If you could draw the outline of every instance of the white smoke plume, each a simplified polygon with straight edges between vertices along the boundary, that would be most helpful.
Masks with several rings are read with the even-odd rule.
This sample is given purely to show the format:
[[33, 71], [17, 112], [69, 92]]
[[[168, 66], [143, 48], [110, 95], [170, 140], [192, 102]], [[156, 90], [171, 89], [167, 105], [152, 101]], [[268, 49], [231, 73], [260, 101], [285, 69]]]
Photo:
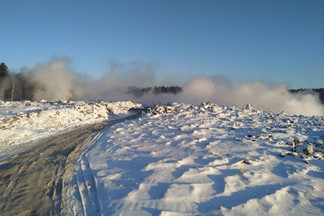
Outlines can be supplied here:
[[317, 94], [291, 94], [287, 89], [287, 85], [283, 84], [272, 85], [262, 82], [246, 82], [234, 84], [223, 78], [200, 77], [191, 80], [184, 86], [184, 90], [179, 99], [185, 102], [195, 103], [204, 101], [208, 101], [224, 105], [234, 105], [242, 107], [247, 104], [251, 104], [260, 109], [277, 112], [283, 111], [290, 114], [317, 115], [324, 115], [324, 107], [320, 102]]
[[28, 71], [25, 75], [31, 82], [36, 83], [37, 87], [34, 92], [34, 100], [38, 100], [45, 99], [51, 101], [63, 99], [82, 100], [136, 100], [140, 102], [178, 102], [197, 103], [209, 101], [221, 105], [234, 105], [242, 107], [248, 104], [252, 104], [257, 108], [269, 111], [284, 111], [290, 114], [317, 115], [324, 115], [324, 107], [319, 101], [318, 96], [311, 94], [292, 94], [287, 90], [287, 86], [284, 84], [271, 85], [263, 82], [252, 82], [232, 83], [224, 77], [197, 77], [190, 80], [184, 85], [182, 92], [176, 95], [168, 94], [161, 94], [157, 95], [150, 92], [139, 97], [128, 92], [128, 87], [132, 86], [143, 87], [151, 86], [155, 85], [155, 69], [153, 64], [144, 64], [138, 61], [121, 64], [117, 62], [110, 62], [110, 67], [108, 72], [98, 80], [95, 80], [75, 72], [69, 68], [70, 59], [64, 58], [56, 58], [46, 64], [37, 64], [34, 69]]
[[[37, 64], [33, 70], [29, 72], [23, 73], [28, 77], [30, 82], [34, 83], [36, 87], [33, 94], [35, 100], [46, 99], [52, 101], [62, 99], [68, 99], [76, 96], [73, 94], [80, 94], [78, 87], [78, 82], [79, 75], [71, 71], [67, 66], [70, 61], [66, 58], [57, 58], [46, 64]], [[82, 93], [80, 96], [82, 97]]]
[[115, 62], [110, 62], [110, 70], [98, 80], [94, 80], [93, 78], [75, 72], [68, 67], [71, 62], [70, 58], [55, 58], [48, 63], [44, 64], [37, 64], [33, 70], [24, 69], [23, 75], [32, 83], [36, 86], [33, 93], [33, 99], [36, 100], [47, 99], [45, 100], [53, 101], [65, 99], [82, 100], [96, 100], [100, 99], [107, 100], [125, 100], [134, 99], [133, 96], [127, 93], [127, 86], [140, 86], [151, 85], [155, 81], [154, 68], [153, 64], [144, 64], [138, 61], [133, 61], [128, 63], [122, 64]]
[[100, 79], [89, 84], [88, 87], [91, 90], [86, 93], [85, 98], [94, 100], [98, 99], [109, 100], [132, 100], [137, 99], [132, 95], [127, 92], [129, 86], [136, 86], [143, 87], [151, 85], [155, 83], [154, 65], [141, 63], [140, 61], [134, 61], [123, 64], [113, 61], [111, 61], [109, 71], [103, 76]]
[[5, 80], [0, 80], [0, 100], [4, 100], [5, 97], [4, 97], [6, 89], [8, 89], [10, 85], [10, 77], [6, 77], [6, 78], [3, 79]]

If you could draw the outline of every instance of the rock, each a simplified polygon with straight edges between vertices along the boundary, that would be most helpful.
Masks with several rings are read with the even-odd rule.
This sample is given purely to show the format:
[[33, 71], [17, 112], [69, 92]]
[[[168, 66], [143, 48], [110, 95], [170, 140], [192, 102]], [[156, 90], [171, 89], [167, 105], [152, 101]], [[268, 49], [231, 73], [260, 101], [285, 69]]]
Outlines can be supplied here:
[[244, 160], [240, 163], [249, 164], [251, 163], [245, 160]]
[[154, 109], [152, 112], [153, 115], [161, 114], [160, 115], [172, 113], [174, 112], [174, 109], [172, 107], [168, 106], [162, 106], [156, 105], [155, 104]]
[[37, 112], [37, 116], [39, 117], [43, 110], [42, 109], [38, 109]]
[[310, 154], [313, 154], [314, 152], [313, 148], [310, 144], [307, 148], [307, 152]]
[[253, 105], [249, 104], [247, 104], [245, 108], [246, 110], [251, 111], [255, 109], [255, 107]]
[[159, 114], [163, 114], [165, 111], [164, 107], [158, 106], [160, 107], [157, 107], [155, 111]]
[[166, 106], [165, 108], [165, 112], [168, 113], [173, 113], [174, 111], [172, 107]]
[[314, 152], [313, 147], [310, 145], [308, 145], [307, 148], [303, 149], [304, 154], [309, 155], [309, 154], [313, 154]]
[[293, 152], [291, 153], [287, 153], [287, 155], [295, 157], [299, 155], [298, 154], [297, 152]]

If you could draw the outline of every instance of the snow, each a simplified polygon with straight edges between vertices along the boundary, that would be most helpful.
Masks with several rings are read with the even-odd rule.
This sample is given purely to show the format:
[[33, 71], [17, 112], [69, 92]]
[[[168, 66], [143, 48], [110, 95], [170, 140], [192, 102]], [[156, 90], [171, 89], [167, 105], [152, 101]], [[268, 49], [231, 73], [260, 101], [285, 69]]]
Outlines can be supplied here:
[[82, 101], [75, 102], [71, 101], [49, 102], [44, 101], [38, 102], [25, 101], [23, 102], [6, 102], [0, 101], [0, 158], [25, 148], [33, 142], [45, 137], [69, 130], [83, 125], [110, 120], [128, 115], [128, 110], [132, 108], [139, 108], [143, 105], [131, 101], [115, 102], [91, 102], [87, 103]]
[[[174, 103], [167, 106], [157, 105], [139, 118], [122, 122], [107, 128], [96, 135], [90, 142], [88, 150], [81, 156], [73, 171], [69, 188], [66, 192], [65, 211], [72, 215], [324, 215], [324, 116], [311, 117], [268, 112], [256, 109], [250, 105], [245, 108], [219, 106], [215, 104], [203, 104], [195, 105]], [[143, 106], [133, 102], [100, 102], [96, 103], [76, 102], [63, 103], [11, 102], [0, 102], [0, 120], [7, 119], [0, 124], [0, 157], [12, 152], [18, 147], [28, 146], [30, 141], [62, 132], [82, 125], [119, 118], [129, 115], [129, 109]]]
[[[257, 110], [250, 106], [245, 109], [208, 104], [192, 105], [175, 103], [169, 106], [157, 106], [139, 119], [123, 122], [105, 130], [93, 140], [91, 149], [84, 154], [75, 172], [82, 175], [84, 179], [78, 180], [70, 194], [81, 194], [81, 198], [73, 197], [69, 202], [70, 210], [73, 214], [132, 215], [271, 215], [322, 215], [324, 211], [324, 165], [323, 160], [324, 118], [287, 115], [283, 113], [273, 113]], [[314, 153], [306, 155], [305, 152], [308, 146], [312, 146]], [[72, 208], [80, 202], [84, 203], [81, 209]], [[293, 143], [296, 143], [296, 151], [293, 151]]]

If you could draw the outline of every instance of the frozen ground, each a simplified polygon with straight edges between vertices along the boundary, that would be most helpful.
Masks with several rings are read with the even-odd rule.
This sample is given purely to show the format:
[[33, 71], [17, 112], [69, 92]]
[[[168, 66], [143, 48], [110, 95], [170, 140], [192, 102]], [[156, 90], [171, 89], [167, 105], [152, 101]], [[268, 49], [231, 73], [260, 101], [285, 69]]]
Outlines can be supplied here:
[[[245, 109], [234, 107], [218, 106], [214, 104], [189, 105], [185, 104], [173, 104], [169, 106], [158, 106], [136, 119], [122, 122], [106, 129], [96, 135], [90, 143], [90, 147], [79, 159], [75, 165], [73, 174], [63, 197], [66, 207], [61, 213], [79, 215], [261, 215], [324, 215], [324, 117], [309, 117], [259, 111], [248, 105]], [[28, 146], [32, 141], [65, 131], [86, 124], [124, 117], [130, 108], [137, 108], [142, 106], [134, 102], [96, 103], [75, 102], [65, 103], [40, 103], [28, 102], [18, 103], [0, 102], [0, 158], [16, 152]]]
[[324, 165], [323, 161], [324, 137], [324, 117], [309, 117], [266, 112], [255, 110], [251, 105], [243, 109], [235, 107], [225, 107], [212, 104], [189, 105], [185, 104], [172, 104], [174, 105], [157, 107], [138, 119], [120, 123], [104, 130], [92, 140], [92, 146], [80, 159], [73, 176], [70, 188], [66, 195], [68, 207], [66, 211], [78, 215], [221, 215], [324, 215]]
[[9, 154], [15, 153], [24, 149], [30, 145], [35, 141], [45, 137], [69, 130], [83, 125], [121, 118], [127, 115], [128, 110], [132, 108], [139, 108], [143, 106], [132, 101], [116, 102], [107, 102], [87, 103], [82, 101], [76, 102], [66, 102], [68, 101], [54, 102], [49, 103], [45, 101], [39, 102], [32, 102], [28, 101], [22, 102], [6, 102], [0, 101], [0, 159]]

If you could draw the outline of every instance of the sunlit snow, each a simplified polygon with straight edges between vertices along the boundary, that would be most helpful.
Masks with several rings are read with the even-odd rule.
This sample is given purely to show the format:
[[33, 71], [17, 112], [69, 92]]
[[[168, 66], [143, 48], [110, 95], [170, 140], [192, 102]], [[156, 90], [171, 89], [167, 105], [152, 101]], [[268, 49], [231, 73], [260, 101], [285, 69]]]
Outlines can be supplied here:
[[[67, 204], [64, 212], [73, 215], [323, 215], [324, 211], [324, 116], [311, 117], [268, 112], [256, 109], [250, 105], [244, 108], [220, 106], [207, 103], [196, 105], [174, 103], [167, 106], [157, 105], [143, 113], [140, 118], [121, 122], [105, 129], [92, 139], [90, 148], [83, 154], [74, 168], [74, 173], [63, 200]], [[109, 120], [109, 116], [124, 117], [130, 108], [142, 106], [133, 102], [97, 103], [74, 102], [69, 104], [51, 103], [2, 103], [0, 117], [5, 120], [0, 131], [2, 157], [14, 146], [24, 146], [26, 142], [63, 131], [79, 125], [98, 121]], [[14, 118], [19, 119], [10, 124]], [[39, 109], [43, 110], [38, 114]]]

